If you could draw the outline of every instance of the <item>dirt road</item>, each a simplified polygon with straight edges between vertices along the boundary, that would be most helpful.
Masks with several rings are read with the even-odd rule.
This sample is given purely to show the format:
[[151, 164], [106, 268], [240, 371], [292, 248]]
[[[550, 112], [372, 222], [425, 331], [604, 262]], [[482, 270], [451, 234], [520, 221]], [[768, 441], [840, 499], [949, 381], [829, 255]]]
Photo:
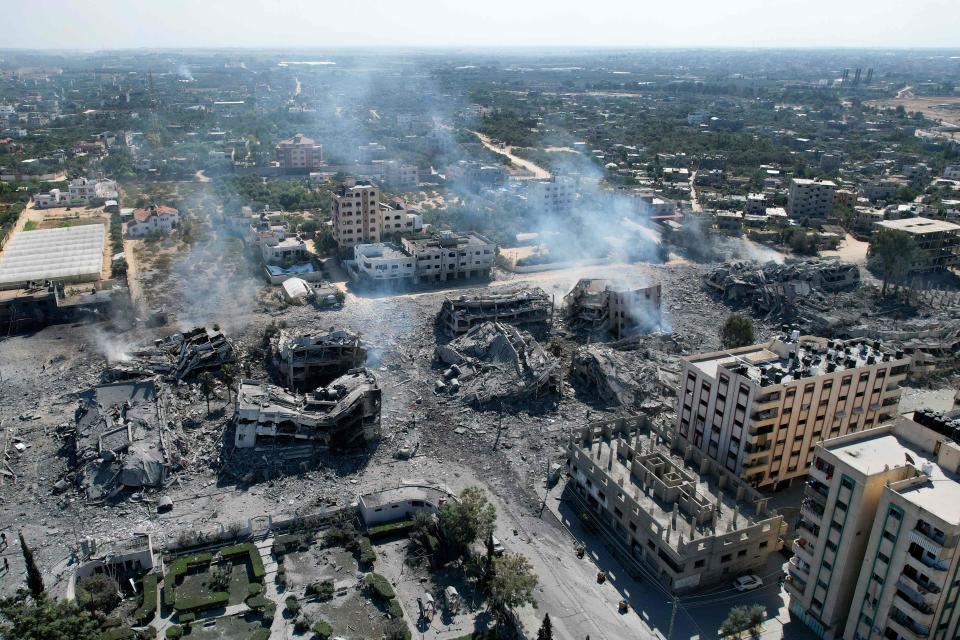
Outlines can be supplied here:
[[689, 182], [691, 201], [691, 210], [695, 213], [702, 213], [703, 209], [701, 205], [696, 191], [695, 182], [698, 171], [694, 171], [690, 176]]
[[477, 131], [472, 131], [484, 146], [495, 153], [507, 157], [513, 164], [529, 171], [533, 174], [531, 179], [548, 179], [552, 176], [549, 171], [530, 161], [516, 156], [512, 153], [513, 147], [509, 146], [499, 147], [493, 143], [489, 137]]

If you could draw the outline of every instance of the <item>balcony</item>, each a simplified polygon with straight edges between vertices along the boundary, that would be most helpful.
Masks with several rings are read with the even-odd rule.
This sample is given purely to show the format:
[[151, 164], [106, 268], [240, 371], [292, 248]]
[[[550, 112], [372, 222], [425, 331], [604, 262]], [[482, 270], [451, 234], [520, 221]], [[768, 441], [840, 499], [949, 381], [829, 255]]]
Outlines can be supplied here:
[[[911, 541], [915, 542], [937, 556], [942, 551], [943, 547], [947, 546], [944, 532], [937, 531], [928, 524], [922, 521], [918, 521], [913, 531], [911, 531]], [[919, 534], [916, 538], [913, 534], [915, 533]]]
[[925, 637], [929, 635], [930, 631], [930, 627], [919, 623], [910, 616], [894, 606], [889, 618], [898, 624], [908, 631], [914, 637]]
[[917, 593], [917, 599], [902, 589], [898, 588], [895, 595], [895, 601], [898, 607], [902, 608], [906, 613], [918, 623], [922, 625], [927, 625], [931, 624], [933, 620], [934, 608], [925, 602], [923, 602], [921, 597]]
[[794, 554], [800, 557], [808, 564], [812, 564], [813, 560], [813, 556], [816, 550], [816, 546], [804, 537], [798, 537], [794, 543], [793, 548]]
[[798, 531], [803, 530], [809, 532], [812, 539], [814, 541], [819, 537], [821, 529], [820, 525], [809, 521], [802, 517], [801, 517], [797, 524]]
[[908, 588], [922, 595], [932, 594], [935, 595], [941, 593], [941, 588], [936, 584], [923, 575], [918, 573], [914, 567], [908, 564], [904, 566], [904, 571], [898, 580]]
[[801, 513], [805, 518], [814, 522], [821, 522], [824, 512], [823, 506], [813, 499], [805, 498], [801, 504]]
[[829, 487], [825, 484], [815, 479], [807, 480], [805, 491], [805, 496], [811, 498], [815, 501], [825, 506], [829, 491]]
[[805, 590], [807, 585], [807, 580], [801, 575], [795, 573], [792, 567], [788, 566], [788, 572], [785, 580], [785, 584], [789, 590], [796, 592], [796, 596], [802, 599]]
[[779, 414], [779, 409], [773, 408], [771, 409], [761, 410], [752, 412], [750, 416], [753, 423], [760, 422], [777, 418]]
[[936, 558], [931, 558], [923, 554], [915, 554], [908, 552], [906, 558], [909, 563], [913, 564], [917, 570], [931, 574], [934, 579], [941, 581], [949, 567], [949, 563], [943, 560]]
[[794, 555], [789, 561], [790, 569], [794, 570], [805, 578], [809, 578], [811, 564]]

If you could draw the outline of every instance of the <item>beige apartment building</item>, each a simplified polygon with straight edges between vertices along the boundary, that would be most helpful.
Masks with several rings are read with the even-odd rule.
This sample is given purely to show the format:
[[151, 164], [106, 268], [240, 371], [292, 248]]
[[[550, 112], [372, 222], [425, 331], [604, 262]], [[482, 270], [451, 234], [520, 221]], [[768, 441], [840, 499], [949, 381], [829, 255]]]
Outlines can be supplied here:
[[884, 349], [879, 341], [859, 340], [842, 341], [794, 334], [789, 337], [751, 346], [691, 356], [683, 358], [677, 408], [677, 434], [721, 466], [756, 487], [776, 489], [806, 475], [818, 441], [872, 428], [889, 421], [896, 415], [901, 385], [909, 369], [910, 357]]
[[829, 216], [833, 209], [836, 187], [835, 183], [828, 180], [792, 178], [789, 189], [787, 209], [791, 217], [796, 219], [805, 218], [825, 218]]
[[360, 244], [374, 244], [380, 242], [383, 231], [383, 214], [379, 203], [380, 189], [375, 183], [368, 181], [359, 181], [353, 178], [347, 178], [338, 188], [332, 197], [332, 221], [334, 238], [341, 248], [348, 248]]
[[746, 572], [761, 570], [770, 554], [781, 548], [785, 525], [782, 517], [767, 510], [767, 499], [712, 461], [678, 439], [672, 443], [649, 429], [646, 417], [641, 415], [590, 424], [572, 432], [568, 445], [567, 470], [571, 478], [566, 491], [579, 510], [592, 514], [621, 548], [629, 569], [657, 579], [676, 592], [719, 581], [732, 580]]
[[789, 561], [786, 583], [792, 613], [822, 638], [851, 640], [916, 639], [944, 640], [957, 637], [960, 613], [956, 605], [960, 592], [957, 544], [960, 534], [960, 475], [960, 447], [952, 440], [959, 425], [955, 418], [939, 418], [941, 429], [919, 424], [913, 415], [906, 415], [891, 424], [825, 441], [817, 449], [802, 505], [794, 557]]
[[280, 141], [275, 149], [275, 158], [281, 169], [286, 172], [305, 172], [319, 167], [323, 161], [323, 147], [312, 139], [298, 133], [293, 138]]
[[909, 267], [909, 274], [924, 273], [943, 270], [960, 265], [960, 225], [948, 221], [919, 217], [892, 220], [880, 220], [875, 222], [876, 228], [907, 235], [913, 239], [917, 249], [916, 254]]

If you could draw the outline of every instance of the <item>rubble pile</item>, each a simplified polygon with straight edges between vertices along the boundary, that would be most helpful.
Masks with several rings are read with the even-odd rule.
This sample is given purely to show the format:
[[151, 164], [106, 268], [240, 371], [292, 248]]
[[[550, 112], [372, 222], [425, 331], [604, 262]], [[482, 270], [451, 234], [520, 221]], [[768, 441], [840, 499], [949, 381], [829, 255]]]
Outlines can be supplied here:
[[[73, 478], [89, 499], [99, 499], [114, 495], [124, 488], [158, 487], [163, 485], [167, 475], [169, 461], [162, 431], [164, 420], [163, 404], [158, 400], [156, 384], [152, 381], [101, 385], [83, 394], [75, 414], [75, 425], [69, 434], [73, 447]], [[67, 488], [65, 479], [56, 486], [61, 490]]]
[[793, 259], [779, 263], [772, 261], [763, 264], [753, 261], [741, 260], [724, 263], [708, 273], [704, 278], [705, 284], [718, 292], [727, 302], [751, 305], [755, 312], [771, 314], [785, 314], [793, 312], [799, 305], [811, 305], [818, 308], [829, 308], [828, 302], [823, 294], [853, 289], [860, 285], [860, 272], [856, 264], [837, 259], [823, 259], [805, 260]]
[[910, 375], [912, 379], [920, 379], [932, 375], [940, 375], [960, 368], [960, 320], [954, 319], [940, 320], [932, 318], [927, 318], [899, 322], [886, 319], [881, 326], [871, 326], [862, 324], [848, 328], [843, 332], [851, 337], [880, 340], [887, 344], [895, 346], [898, 351], [902, 351], [911, 358]]
[[661, 325], [661, 285], [637, 287], [623, 283], [612, 282], [605, 279], [589, 279], [585, 278], [580, 280], [564, 298], [564, 306], [568, 320], [571, 325], [609, 332], [619, 338], [626, 333], [637, 331], [650, 331]]
[[529, 333], [520, 331], [512, 325], [500, 322], [484, 322], [448, 344], [436, 347], [436, 358], [447, 367], [441, 380], [437, 380], [435, 387], [437, 392], [458, 393], [468, 402], [480, 405], [496, 399], [515, 399], [559, 391], [560, 366]]
[[135, 351], [118, 362], [111, 363], [104, 374], [108, 380], [126, 380], [159, 375], [172, 380], [182, 380], [205, 370], [217, 369], [226, 364], [234, 362], [236, 358], [233, 345], [220, 331], [197, 327], [187, 332], [177, 333], [165, 338], [156, 340], [153, 347]]
[[271, 340], [270, 360], [279, 381], [289, 388], [294, 389], [312, 388], [348, 371], [362, 366], [366, 360], [368, 350], [357, 334], [342, 330], [316, 334], [295, 335], [285, 330], [280, 330]]
[[545, 323], [551, 318], [553, 307], [551, 299], [543, 289], [536, 287], [499, 290], [486, 289], [481, 293], [469, 296], [463, 295], [456, 298], [446, 298], [442, 304], [437, 320], [439, 326], [450, 336], [459, 335], [484, 322], [508, 322], [514, 325]]
[[579, 383], [594, 393], [605, 403], [644, 409], [663, 408], [657, 398], [675, 393], [679, 370], [676, 354], [680, 351], [677, 344], [666, 339], [658, 339], [654, 349], [646, 340], [639, 354], [640, 343], [636, 341], [625, 342], [618, 345], [596, 344], [581, 347], [574, 352], [570, 372], [571, 381]]

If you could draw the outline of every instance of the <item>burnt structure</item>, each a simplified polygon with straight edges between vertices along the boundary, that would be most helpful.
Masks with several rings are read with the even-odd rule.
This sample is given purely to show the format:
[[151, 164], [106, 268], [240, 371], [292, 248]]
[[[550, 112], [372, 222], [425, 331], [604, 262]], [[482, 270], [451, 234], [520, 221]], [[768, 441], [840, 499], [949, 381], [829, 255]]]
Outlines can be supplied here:
[[242, 448], [298, 447], [303, 446], [342, 449], [360, 447], [380, 437], [381, 392], [374, 374], [365, 368], [352, 370], [325, 386], [303, 395], [289, 392], [281, 388], [262, 381], [241, 380], [236, 395], [236, 416], [235, 447]]
[[619, 339], [629, 333], [654, 330], [661, 325], [661, 284], [643, 287], [635, 287], [622, 283], [616, 283], [603, 279], [584, 279], [580, 280], [564, 298], [564, 305], [570, 324], [593, 330], [607, 331]]
[[63, 284], [54, 282], [35, 282], [22, 289], [0, 290], [0, 331], [11, 333], [53, 324], [102, 319], [106, 317], [118, 293], [111, 288], [90, 288], [79, 294], [66, 295]]
[[182, 380], [204, 371], [218, 369], [226, 364], [235, 362], [236, 357], [233, 345], [221, 332], [203, 327], [197, 327], [187, 332], [174, 334], [166, 338], [156, 340], [153, 347], [135, 351], [128, 360], [111, 363], [104, 375], [110, 380], [133, 379], [158, 375], [174, 380]]
[[362, 366], [366, 360], [367, 348], [357, 335], [347, 331], [332, 331], [328, 333], [296, 336], [282, 330], [271, 340], [271, 363], [279, 380], [287, 387], [293, 389], [301, 389], [312, 388], [348, 371]]
[[443, 303], [437, 320], [438, 324], [449, 335], [454, 336], [466, 333], [473, 327], [486, 322], [507, 322], [514, 325], [545, 324], [552, 316], [553, 307], [551, 299], [545, 291], [538, 287], [534, 288], [509, 289], [500, 291], [485, 288], [482, 293], [468, 296], [464, 295], [454, 298], [446, 298]]

